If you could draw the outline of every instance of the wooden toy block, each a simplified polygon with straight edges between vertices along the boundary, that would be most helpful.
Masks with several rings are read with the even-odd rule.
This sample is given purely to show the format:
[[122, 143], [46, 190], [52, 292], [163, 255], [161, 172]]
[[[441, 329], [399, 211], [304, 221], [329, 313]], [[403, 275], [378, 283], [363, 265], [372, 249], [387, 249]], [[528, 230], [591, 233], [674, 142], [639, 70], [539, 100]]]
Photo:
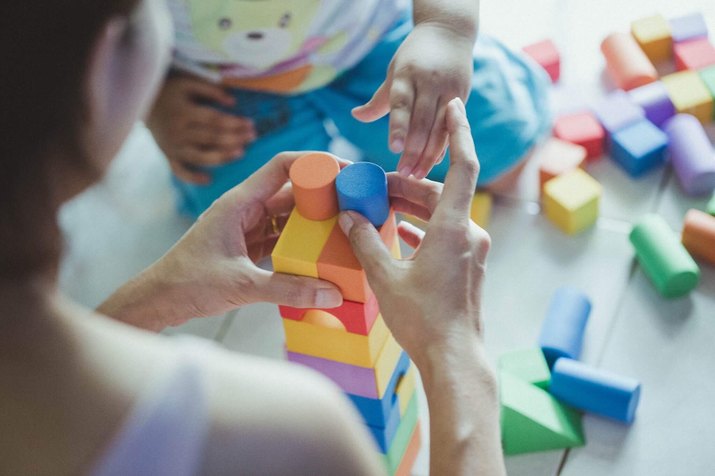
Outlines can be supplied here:
[[390, 210], [387, 186], [387, 180], [385, 172], [380, 166], [367, 162], [359, 162], [350, 165], [341, 170], [336, 180], [336, 187], [340, 211], [355, 211], [361, 213], [374, 225], [379, 227], [387, 220]]
[[523, 52], [529, 56], [545, 70], [551, 79], [552, 83], [556, 83], [560, 76], [560, 56], [555, 44], [549, 38], [522, 48]]
[[584, 147], [587, 151], [587, 159], [595, 159], [599, 157], [603, 154], [603, 146], [605, 133], [602, 127], [590, 111], [562, 116], [556, 119], [553, 130], [554, 136], [562, 140]]
[[691, 255], [715, 266], [715, 217], [699, 210], [691, 209], [686, 213], [681, 241]]
[[336, 226], [337, 217], [322, 221], [314, 221], [304, 218], [295, 208], [291, 214], [282, 233], [277, 242], [271, 255], [274, 271], [284, 273], [318, 278], [318, 259], [331, 233]]
[[[311, 311], [301, 322], [288, 319], [282, 319], [286, 338], [286, 347], [288, 351], [362, 367], [374, 367], [376, 363], [379, 352], [386, 342], [389, 332], [384, 322], [379, 315], [368, 336], [349, 333], [343, 329], [327, 327], [335, 318], [320, 311]], [[322, 321], [323, 315], [327, 316], [327, 323]]]
[[552, 395], [561, 401], [577, 409], [609, 418], [628, 424], [633, 423], [641, 392], [641, 386], [638, 381], [589, 366], [585, 364], [569, 358], [559, 358], [553, 368], [551, 384], [549, 390]]
[[699, 13], [691, 13], [670, 20], [671, 35], [674, 43], [693, 40], [700, 38], [706, 38], [708, 35], [708, 30], [704, 17]]
[[547, 182], [544, 187], [543, 206], [547, 217], [564, 232], [568, 234], [575, 234], [593, 225], [598, 219], [600, 198], [602, 193], [602, 186], [581, 169], [576, 169], [553, 179]]
[[389, 335], [383, 348], [378, 355], [376, 364], [372, 367], [362, 367], [292, 352], [287, 352], [287, 359], [292, 362], [305, 365], [321, 373], [333, 381], [346, 393], [367, 398], [380, 399], [384, 397], [389, 383], [395, 369], [401, 360], [408, 360], [407, 355], [391, 335]]
[[635, 249], [637, 259], [644, 272], [650, 279], [660, 294], [668, 299], [686, 295], [696, 287], [700, 278], [700, 271], [697, 265], [664, 219], [658, 215], [650, 214], [641, 218], [631, 231], [629, 238]]
[[501, 419], [502, 441], [505, 454], [510, 455], [532, 452], [584, 446], [584, 439], [581, 422], [581, 415], [575, 410], [560, 402], [542, 389], [518, 379], [507, 372], [499, 373], [500, 380]]
[[399, 260], [403, 258], [402, 257], [400, 243], [399, 239], [395, 239], [391, 248], [391, 256], [395, 259]]
[[523, 350], [509, 352], [500, 356], [498, 364], [498, 368], [500, 372], [507, 372], [523, 381], [543, 389], [547, 389], [551, 378], [549, 367], [542, 351], [540, 348]]
[[699, 74], [701, 79], [712, 97], [715, 98], [715, 66], [711, 66], [700, 71]]
[[644, 110], [646, 118], [659, 127], [667, 120], [671, 118], [676, 112], [667, 90], [661, 81], [658, 81], [633, 89], [629, 93], [630, 99]]
[[394, 474], [399, 466], [414, 435], [419, 423], [418, 414], [418, 404], [417, 397], [415, 394], [409, 403], [407, 411], [401, 420], [397, 430], [388, 451], [382, 453], [383, 460], [388, 470], [389, 474]]
[[598, 103], [593, 109], [596, 116], [606, 132], [610, 136], [628, 126], [645, 118], [645, 114], [642, 108], [633, 102], [628, 94], [621, 90], [617, 90]]
[[664, 130], [668, 137], [670, 160], [674, 170], [684, 191], [690, 196], [710, 194], [715, 188], [715, 153], [708, 137], [702, 125], [693, 115], [679, 114], [664, 124]]
[[626, 91], [656, 81], [658, 77], [656, 69], [631, 34], [619, 33], [613, 33], [605, 38], [601, 44], [601, 50], [605, 58], [607, 72], [617, 87]]
[[[397, 413], [400, 414], [399, 403], [399, 395], [397, 392], [397, 386], [410, 368], [410, 363], [409, 358], [400, 358], [397, 365], [393, 371], [384, 396], [379, 399], [374, 399], [348, 394], [348, 396], [364, 419], [367, 425], [378, 427], [386, 427], [394, 406], [398, 407]], [[403, 396], [408, 402], [412, 395], [403, 394]], [[403, 357], [407, 355], [403, 353]]]
[[[372, 294], [368, 284], [365, 272], [355, 255], [349, 240], [337, 225], [331, 232], [317, 261], [318, 277], [336, 284], [339, 288], [345, 299], [357, 302], [366, 302]], [[385, 245], [390, 249], [396, 239], [396, 221], [394, 211], [390, 211], [388, 217], [380, 229], [380, 234]]]
[[[365, 303], [351, 301], [344, 299], [343, 304], [336, 308], [320, 310], [337, 318], [343, 325], [347, 332], [364, 335], [368, 335], [379, 313], [379, 307], [376, 297], [371, 291]], [[279, 305], [279, 312], [282, 318], [300, 321], [306, 313], [316, 309], [295, 308], [288, 306]]]
[[643, 18], [632, 22], [631, 27], [631, 33], [641, 48], [651, 61], [655, 63], [671, 59], [672, 47], [672, 41], [670, 25], [666, 19], [661, 15], [654, 15], [649, 17]]
[[672, 102], [679, 113], [688, 113], [693, 115], [699, 119], [701, 123], [706, 124], [712, 120], [713, 114], [713, 98], [697, 72], [691, 71], [684, 71], [675, 73], [663, 77], [662, 81], [668, 92]]
[[590, 300], [583, 292], [571, 287], [560, 287], [555, 293], [552, 298], [545, 318], [542, 324], [539, 340], [539, 345], [550, 368], [559, 357], [566, 357], [576, 359], [580, 358], [585, 330], [592, 307]]
[[307, 154], [296, 160], [292, 165], [289, 172], [296, 204], [296, 207], [302, 216], [310, 220], [320, 221], [330, 219], [338, 214], [338, 203], [335, 184], [336, 178], [340, 171], [340, 167], [336, 157], [327, 153], [318, 152]]
[[633, 177], [638, 177], [665, 162], [668, 143], [668, 136], [648, 120], [644, 119], [619, 131], [611, 137], [611, 158]]
[[715, 216], [715, 193], [713, 193], [713, 195], [709, 202], [708, 203], [707, 208], [707, 212], [711, 215]]
[[415, 367], [411, 365], [405, 375], [399, 380], [396, 390], [400, 411], [401, 418], [404, 418], [410, 401], [412, 396], [416, 391], [417, 386], [415, 374]]
[[379, 426], [367, 425], [368, 430], [373, 436], [379, 448], [382, 453], [387, 453], [392, 442], [396, 434], [401, 419], [400, 418], [399, 405], [395, 404], [390, 407], [388, 416], [383, 425]]
[[555, 138], [549, 138], [541, 148], [537, 151], [537, 158], [539, 165], [539, 171], [540, 191], [543, 193], [544, 184], [553, 178], [581, 167], [585, 164], [587, 153], [586, 149], [581, 146]]
[[470, 215], [472, 221], [482, 228], [486, 229], [489, 225], [491, 217], [492, 207], [493, 202], [491, 194], [484, 192], [477, 192], [472, 200]]
[[421, 435], [420, 424], [418, 422], [405, 452], [402, 458], [402, 461], [397, 469], [394, 473], [394, 476], [410, 476], [413, 467], [419, 454], [421, 446]]
[[676, 69], [680, 71], [687, 70], [699, 70], [710, 66], [715, 65], [715, 47], [711, 44], [707, 38], [703, 38], [675, 44], [673, 50], [675, 59]]

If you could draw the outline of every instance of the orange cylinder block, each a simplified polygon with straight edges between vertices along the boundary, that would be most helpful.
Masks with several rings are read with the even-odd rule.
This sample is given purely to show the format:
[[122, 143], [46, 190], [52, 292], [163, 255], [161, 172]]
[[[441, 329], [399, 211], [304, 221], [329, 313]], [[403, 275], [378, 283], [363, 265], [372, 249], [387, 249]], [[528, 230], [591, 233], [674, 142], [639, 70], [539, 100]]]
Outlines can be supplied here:
[[606, 60], [607, 71], [618, 88], [628, 90], [656, 81], [659, 76], [654, 66], [631, 35], [623, 33], [613, 33], [605, 38], [601, 44], [601, 50]]
[[320, 221], [329, 219], [337, 215], [339, 211], [335, 181], [340, 169], [339, 163], [333, 155], [326, 153], [309, 153], [296, 160], [290, 168], [289, 174], [293, 187], [293, 191], [298, 212], [306, 219]]
[[711, 264], [715, 264], [715, 217], [696, 209], [691, 209], [686, 213], [682, 234], [682, 242], [685, 247], [693, 256], [701, 259]]

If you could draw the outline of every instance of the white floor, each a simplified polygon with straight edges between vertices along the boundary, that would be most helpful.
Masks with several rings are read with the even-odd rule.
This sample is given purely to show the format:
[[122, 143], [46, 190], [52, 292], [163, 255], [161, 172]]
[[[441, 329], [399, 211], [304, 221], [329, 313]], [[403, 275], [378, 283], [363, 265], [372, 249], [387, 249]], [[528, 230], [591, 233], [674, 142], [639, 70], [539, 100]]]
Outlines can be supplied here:
[[[557, 287], [568, 284], [580, 287], [590, 295], [594, 304], [584, 351], [584, 361], [642, 380], [643, 394], [636, 422], [630, 428], [589, 416], [585, 417], [587, 446], [573, 451], [559, 451], [508, 458], [507, 465], [511, 475], [655, 475], [712, 474], [715, 460], [715, 268], [704, 265], [701, 286], [688, 298], [666, 301], [658, 296], [635, 263], [627, 235], [631, 223], [645, 212], [660, 212], [677, 231], [687, 208], [704, 206], [705, 200], [686, 199], [667, 168], [633, 182], [606, 157], [589, 170], [605, 187], [601, 218], [595, 228], [574, 238], [561, 234], [538, 212], [534, 166], [528, 168], [516, 189], [496, 199], [490, 231], [493, 241], [485, 299], [488, 350], [495, 360], [501, 352], [534, 345], [550, 296]], [[67, 251], [62, 270], [62, 287], [72, 298], [95, 307], [119, 285], [161, 255], [190, 224], [176, 215], [167, 167], [145, 128], [138, 126], [104, 182], [66, 206], [60, 220], [67, 237]], [[715, 32], [715, 2], [702, 0], [533, 0], [502, 0], [498, 2], [482, 2], [482, 29], [517, 47], [550, 35], [560, 46], [563, 57], [563, 81], [554, 91], [555, 110], [564, 112], [588, 105], [602, 96], [608, 85], [603, 79], [599, 42], [609, 31], [627, 30], [630, 20], [656, 12], [671, 16], [695, 10], [704, 11]], [[259, 304], [219, 317], [194, 321], [166, 333], [186, 332], [214, 340], [231, 349], [274, 358], [282, 358], [282, 329], [275, 305]], [[427, 454], [422, 452], [415, 474], [427, 474]]]

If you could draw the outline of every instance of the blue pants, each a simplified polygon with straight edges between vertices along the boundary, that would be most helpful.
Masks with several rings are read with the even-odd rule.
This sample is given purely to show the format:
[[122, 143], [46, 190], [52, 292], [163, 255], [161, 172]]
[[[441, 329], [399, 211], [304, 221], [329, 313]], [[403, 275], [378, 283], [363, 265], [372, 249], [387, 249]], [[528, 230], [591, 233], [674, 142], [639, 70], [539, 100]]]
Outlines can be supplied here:
[[[258, 139], [248, 146], [243, 157], [231, 163], [207, 169], [213, 179], [209, 185], [196, 185], [174, 180], [182, 200], [181, 210], [196, 217], [226, 191], [244, 180], [279, 152], [290, 150], [327, 150], [332, 139], [325, 127], [326, 121], [332, 121], [341, 135], [361, 151], [365, 160], [377, 163], [387, 171], [395, 170], [400, 156], [388, 150], [388, 117], [366, 124], [355, 120], [350, 113], [352, 109], [367, 102], [385, 78], [389, 63], [397, 49], [412, 29], [411, 21], [402, 21], [359, 63], [327, 86], [304, 94], [288, 96], [240, 90], [233, 90], [237, 105], [226, 112], [251, 118], [255, 124]], [[512, 52], [494, 39], [481, 36], [475, 48], [472, 90], [466, 108], [481, 166], [479, 185], [488, 184], [513, 168], [550, 126], [547, 91], [549, 79], [539, 67]], [[428, 175], [433, 180], [443, 181], [449, 164], [448, 157]]]

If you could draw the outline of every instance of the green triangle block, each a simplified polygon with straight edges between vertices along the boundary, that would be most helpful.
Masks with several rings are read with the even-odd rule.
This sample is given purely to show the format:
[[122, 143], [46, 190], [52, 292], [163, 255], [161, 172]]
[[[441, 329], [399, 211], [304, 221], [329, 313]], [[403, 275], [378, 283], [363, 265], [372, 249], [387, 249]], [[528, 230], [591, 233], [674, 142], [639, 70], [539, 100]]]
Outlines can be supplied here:
[[547, 392], [506, 372], [500, 372], [501, 419], [502, 439], [505, 454], [510, 455], [532, 452], [583, 446], [585, 442], [581, 424], [581, 414], [558, 401]]
[[499, 359], [498, 367], [500, 371], [507, 372], [523, 381], [537, 386], [546, 390], [550, 383], [551, 375], [548, 365], [541, 349], [535, 348], [531, 349], [510, 352], [503, 354]]
[[707, 212], [711, 215], [715, 215], [715, 193], [713, 193], [713, 195], [709, 202], [707, 206]]

